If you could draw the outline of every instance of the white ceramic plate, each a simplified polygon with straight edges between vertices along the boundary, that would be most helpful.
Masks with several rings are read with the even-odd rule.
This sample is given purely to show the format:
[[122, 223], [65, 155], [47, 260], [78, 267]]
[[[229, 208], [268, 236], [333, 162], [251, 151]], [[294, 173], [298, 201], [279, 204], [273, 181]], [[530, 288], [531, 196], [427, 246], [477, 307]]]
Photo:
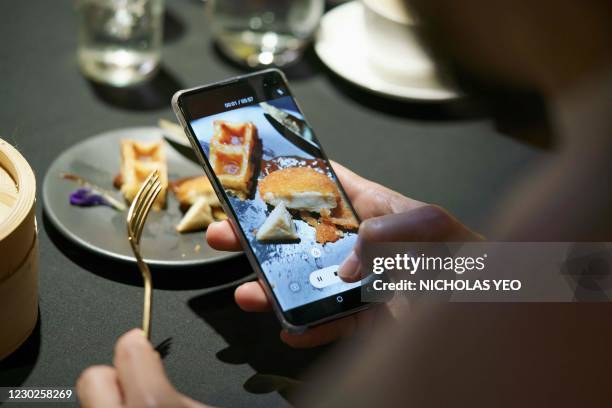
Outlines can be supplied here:
[[[315, 49], [319, 57], [333, 72], [347, 80], [367, 90], [377, 94], [402, 100], [424, 102], [436, 102], [452, 100], [460, 96], [458, 92], [442, 84], [437, 78], [434, 70], [418, 75], [409, 74], [411, 64], [420, 66], [431, 65], [431, 61], [406, 61], [407, 73], [401, 80], [386, 78], [383, 73], [376, 71], [368, 59], [367, 42], [365, 38], [364, 8], [360, 0], [356, 0], [337, 7], [328, 12], [323, 18], [316, 38]], [[415, 54], [427, 58], [420, 50], [415, 50]], [[380, 44], [381, 48], [386, 45]], [[421, 70], [411, 70], [416, 72]]]

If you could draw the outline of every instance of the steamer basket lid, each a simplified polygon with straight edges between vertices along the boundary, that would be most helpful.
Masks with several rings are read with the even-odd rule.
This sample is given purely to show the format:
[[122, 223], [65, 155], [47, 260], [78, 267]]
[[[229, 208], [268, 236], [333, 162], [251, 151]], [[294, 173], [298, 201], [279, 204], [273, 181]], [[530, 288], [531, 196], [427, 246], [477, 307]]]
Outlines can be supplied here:
[[34, 208], [36, 183], [33, 171], [23, 156], [7, 142], [0, 138], [0, 260], [0, 280], [9, 275], [23, 262], [35, 237], [35, 215]]
[[17, 200], [18, 194], [17, 184], [8, 171], [0, 164], [0, 224], [7, 219]]

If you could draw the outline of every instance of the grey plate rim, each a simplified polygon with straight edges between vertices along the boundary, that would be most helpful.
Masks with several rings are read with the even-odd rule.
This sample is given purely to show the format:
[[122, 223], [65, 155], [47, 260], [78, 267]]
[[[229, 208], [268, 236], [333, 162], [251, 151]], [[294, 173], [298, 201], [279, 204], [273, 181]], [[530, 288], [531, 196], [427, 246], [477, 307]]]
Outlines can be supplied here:
[[[57, 230], [63, 235], [76, 245], [103, 256], [109, 258], [129, 263], [136, 263], [135, 257], [122, 255], [91, 244], [85, 241], [75, 234], [62, 223], [57, 216], [47, 204], [49, 200], [47, 191], [51, 175], [49, 171], [55, 163], [71, 150], [75, 149], [88, 142], [90, 139], [103, 136], [107, 134], [128, 129], [131, 130], [150, 131], [153, 129], [160, 131], [159, 127], [140, 127], [136, 126], [113, 129], [95, 134], [75, 144], [64, 150], [52, 161], [47, 170], [43, 179], [42, 190], [43, 211]], [[163, 267], [192, 267], [216, 263], [244, 255], [242, 251], [233, 252], [229, 252], [214, 258], [204, 258], [200, 260], [184, 260], [170, 261], [143, 259], [146, 263], [152, 266]]]

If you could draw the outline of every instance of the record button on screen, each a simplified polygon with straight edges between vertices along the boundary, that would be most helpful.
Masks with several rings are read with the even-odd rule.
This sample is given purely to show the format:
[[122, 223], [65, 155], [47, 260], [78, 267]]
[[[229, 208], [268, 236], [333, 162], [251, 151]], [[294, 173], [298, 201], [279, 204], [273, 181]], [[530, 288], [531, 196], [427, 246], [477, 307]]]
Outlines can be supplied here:
[[310, 274], [309, 279], [310, 283], [316, 288], [320, 289], [340, 282], [341, 281], [337, 273], [339, 265], [332, 266], [321, 269], [315, 271]]

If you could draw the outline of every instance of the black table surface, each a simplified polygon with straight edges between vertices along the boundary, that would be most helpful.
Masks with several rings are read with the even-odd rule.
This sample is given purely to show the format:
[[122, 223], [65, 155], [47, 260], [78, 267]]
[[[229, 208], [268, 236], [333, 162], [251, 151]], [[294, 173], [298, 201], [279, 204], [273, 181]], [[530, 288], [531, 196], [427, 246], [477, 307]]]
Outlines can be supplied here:
[[[89, 136], [114, 128], [154, 125], [159, 118], [173, 119], [169, 101], [175, 90], [215, 81], [244, 72], [221, 56], [213, 44], [201, 0], [167, 0], [162, 70], [150, 83], [128, 90], [118, 90], [92, 84], [80, 75], [76, 62], [77, 27], [73, 0], [38, 1], [0, 2], [0, 137], [17, 146], [35, 170], [39, 193], [44, 176], [53, 159], [66, 149]], [[489, 116], [459, 104], [426, 106], [416, 103], [400, 103], [367, 94], [329, 72], [310, 49], [301, 63], [287, 71], [293, 89], [329, 156], [357, 172], [416, 199], [437, 203], [449, 209], [469, 226], [486, 231], [487, 220], [524, 170], [546, 155], [545, 150], [517, 138], [514, 129], [502, 132]], [[292, 402], [265, 375], [300, 378], [313, 363], [325, 358], [330, 347], [295, 351], [280, 343], [276, 319], [268, 314], [251, 315], [241, 311], [233, 302], [233, 280], [250, 278], [252, 272], [244, 256], [234, 260], [192, 270], [164, 270], [155, 272], [153, 343], [165, 349], [165, 364], [170, 378], [179, 390], [197, 399], [219, 406], [283, 406]], [[45, 218], [39, 194], [37, 213], [40, 242], [40, 322], [32, 336], [18, 352], [0, 364], [0, 386], [72, 386], [83, 368], [95, 364], [110, 364], [115, 340], [125, 331], [140, 324], [142, 288], [136, 267], [107, 261], [67, 242]]]

